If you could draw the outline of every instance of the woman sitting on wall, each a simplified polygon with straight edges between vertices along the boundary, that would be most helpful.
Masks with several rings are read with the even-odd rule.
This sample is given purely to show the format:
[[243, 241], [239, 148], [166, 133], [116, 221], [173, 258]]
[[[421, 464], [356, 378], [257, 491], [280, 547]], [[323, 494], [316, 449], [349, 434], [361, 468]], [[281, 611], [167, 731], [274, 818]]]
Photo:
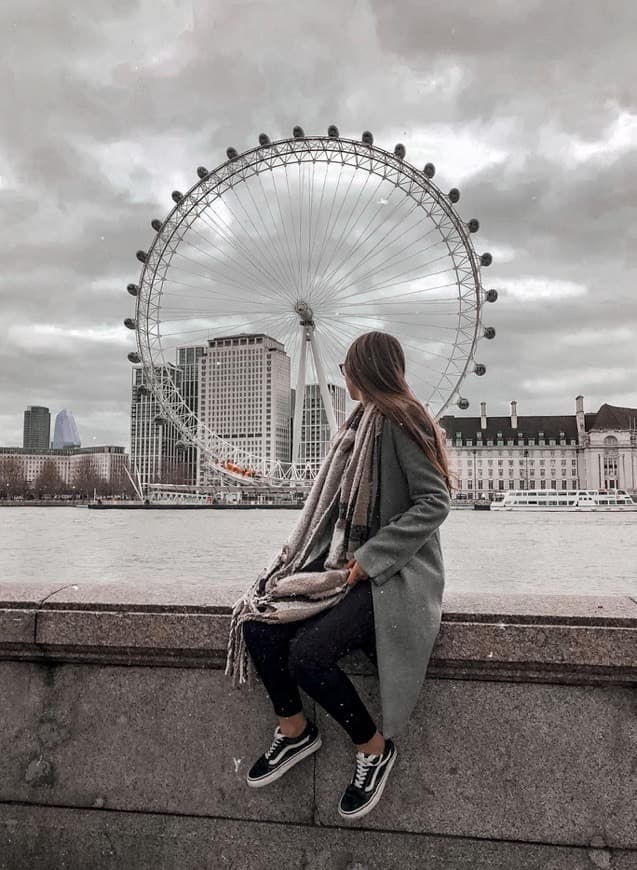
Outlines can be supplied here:
[[[227, 672], [245, 681], [248, 651], [271, 699], [278, 721], [272, 744], [250, 769], [246, 782], [253, 787], [267, 786], [322, 746], [317, 727], [304, 716], [299, 687], [325, 709], [346, 731], [356, 748], [354, 774], [339, 803], [339, 813], [347, 819], [363, 817], [378, 803], [396, 758], [396, 748], [392, 738], [404, 729], [417, 701], [440, 622], [444, 572], [438, 529], [449, 511], [450, 479], [441, 431], [424, 406], [412, 394], [405, 379], [405, 357], [400, 343], [388, 334], [373, 331], [354, 340], [341, 367], [350, 396], [359, 403], [336, 435], [288, 541], [266, 572], [235, 605], [231, 624]], [[383, 720], [381, 733], [338, 661], [359, 648], [377, 662]]]

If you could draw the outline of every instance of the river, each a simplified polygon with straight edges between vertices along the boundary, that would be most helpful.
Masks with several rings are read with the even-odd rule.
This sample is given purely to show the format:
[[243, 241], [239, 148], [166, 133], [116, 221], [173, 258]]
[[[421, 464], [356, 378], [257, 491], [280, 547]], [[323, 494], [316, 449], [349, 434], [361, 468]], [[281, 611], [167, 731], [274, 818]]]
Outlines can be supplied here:
[[[1, 507], [0, 511], [0, 579], [25, 582], [54, 580], [60, 583], [130, 581], [141, 584], [177, 582], [181, 579], [214, 583], [250, 582], [284, 539], [298, 515], [296, 511], [275, 510], [233, 511], [93, 511], [80, 508]], [[615, 514], [499, 513], [453, 510], [441, 531], [447, 570], [447, 591], [458, 592], [583, 595], [594, 594], [637, 594], [637, 513]]]

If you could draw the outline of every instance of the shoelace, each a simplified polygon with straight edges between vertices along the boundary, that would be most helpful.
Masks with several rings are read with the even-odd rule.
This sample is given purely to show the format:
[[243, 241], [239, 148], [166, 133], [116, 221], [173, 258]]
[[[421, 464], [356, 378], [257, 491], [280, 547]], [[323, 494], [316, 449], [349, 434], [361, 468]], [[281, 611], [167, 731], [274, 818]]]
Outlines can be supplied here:
[[267, 760], [277, 751], [286, 739], [282, 732], [277, 728], [275, 732], [273, 741], [269, 749], [265, 752], [265, 756]]
[[379, 755], [367, 754], [360, 752], [356, 756], [356, 763], [355, 772], [353, 780], [353, 785], [359, 789], [364, 787], [366, 777], [370, 769], [378, 762]]

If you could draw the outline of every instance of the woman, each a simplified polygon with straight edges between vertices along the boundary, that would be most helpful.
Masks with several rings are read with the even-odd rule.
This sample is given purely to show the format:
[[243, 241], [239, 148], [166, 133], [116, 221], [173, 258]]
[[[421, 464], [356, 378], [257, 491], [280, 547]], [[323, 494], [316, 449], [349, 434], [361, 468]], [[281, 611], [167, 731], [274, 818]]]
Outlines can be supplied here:
[[[345, 729], [356, 748], [354, 775], [339, 803], [339, 813], [346, 818], [362, 818], [378, 803], [397, 755], [392, 738], [403, 729], [415, 706], [440, 623], [444, 572], [438, 529], [449, 511], [450, 479], [441, 431], [406, 384], [404, 355], [398, 340], [383, 332], [370, 332], [354, 340], [341, 367], [349, 394], [359, 404], [336, 435], [286, 546], [247, 594], [235, 606], [231, 627], [227, 673], [246, 679], [246, 646], [273, 704], [278, 721], [271, 747], [252, 765], [247, 777], [248, 786], [261, 787], [274, 781], [322, 746], [318, 729], [304, 716], [299, 687], [316, 701]], [[358, 648], [377, 662], [383, 720], [382, 734], [337, 661]]]

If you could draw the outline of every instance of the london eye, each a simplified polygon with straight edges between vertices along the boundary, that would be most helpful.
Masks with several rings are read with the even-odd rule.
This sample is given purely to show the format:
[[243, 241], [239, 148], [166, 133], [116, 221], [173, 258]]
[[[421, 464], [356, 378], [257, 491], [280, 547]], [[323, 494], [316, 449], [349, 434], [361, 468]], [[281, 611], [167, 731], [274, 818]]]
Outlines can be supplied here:
[[[375, 144], [370, 131], [358, 139], [343, 138], [333, 125], [325, 136], [312, 136], [295, 126], [292, 137], [273, 141], [262, 133], [255, 148], [240, 152], [228, 147], [225, 161], [212, 171], [201, 165], [190, 190], [172, 192], [173, 206], [165, 218], [152, 220], [153, 237], [147, 249], [136, 252], [142, 267], [138, 281], [127, 288], [135, 300], [135, 314], [123, 322], [136, 333], [137, 349], [128, 355], [131, 362], [143, 365], [145, 383], [160, 406], [162, 418], [175, 426], [183, 443], [198, 448], [202, 467], [247, 483], [258, 479], [274, 483], [311, 480], [317, 470], [299, 455], [304, 389], [312, 383], [320, 395], [331, 433], [337, 429], [333, 385], [342, 382], [338, 368], [351, 341], [360, 333], [378, 328], [398, 336], [406, 353], [408, 381], [414, 393], [438, 417], [454, 403], [462, 409], [469, 406], [461, 388], [467, 375], [484, 376], [486, 369], [477, 356], [478, 341], [495, 337], [495, 329], [483, 324], [484, 303], [497, 300], [497, 291], [483, 289], [481, 271], [491, 264], [491, 255], [474, 250], [473, 237], [480, 227], [476, 219], [463, 220], [456, 209], [461, 195], [455, 187], [443, 192], [434, 182], [435, 168], [431, 162], [419, 169], [408, 162], [402, 143], [389, 152]], [[288, 357], [297, 398], [292, 426], [290, 457], [265, 456], [234, 442], [209, 423], [185, 392], [175, 360], [177, 349], [238, 333], [268, 335], [282, 344]]]

